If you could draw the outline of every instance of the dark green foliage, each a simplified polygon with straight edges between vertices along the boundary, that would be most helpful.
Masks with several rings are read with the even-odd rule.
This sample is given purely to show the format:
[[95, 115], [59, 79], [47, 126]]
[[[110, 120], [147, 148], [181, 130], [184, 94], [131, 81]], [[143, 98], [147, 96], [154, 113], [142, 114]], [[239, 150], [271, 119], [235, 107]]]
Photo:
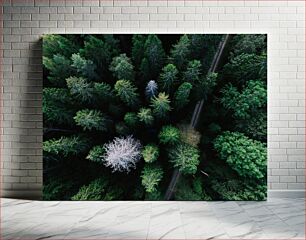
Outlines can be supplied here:
[[159, 86], [162, 87], [160, 88], [168, 93], [169, 93], [176, 83], [178, 79], [178, 71], [175, 66], [176, 65], [171, 64], [167, 64], [162, 70], [159, 80]]
[[211, 94], [214, 88], [217, 84], [217, 80], [218, 74], [213, 72], [208, 74], [207, 75], [205, 78], [201, 78], [199, 84], [197, 84], [196, 89], [196, 94], [199, 99], [207, 99], [208, 95]]
[[78, 47], [75, 43], [60, 35], [50, 34], [48, 34], [43, 36], [43, 56], [45, 57], [52, 58], [54, 55], [59, 54], [69, 59], [72, 54], [78, 51]]
[[92, 83], [88, 82], [85, 78], [81, 77], [70, 77], [66, 79], [68, 88], [70, 90], [70, 94], [76, 98], [78, 100], [84, 103], [90, 103], [94, 101], [94, 89], [92, 85]]
[[236, 43], [233, 48], [232, 55], [232, 56], [236, 56], [244, 53], [251, 54], [256, 54], [256, 53], [260, 55], [262, 52], [266, 52], [266, 39], [266, 35], [256, 34], [238, 34], [240, 35], [236, 35], [233, 39], [233, 42]]
[[120, 136], [125, 136], [131, 134], [131, 130], [128, 127], [124, 122], [119, 122], [115, 124], [116, 133]]
[[90, 60], [86, 60], [85, 58], [81, 57], [79, 53], [77, 54], [72, 54], [71, 58], [72, 62], [71, 66], [75, 69], [78, 74], [83, 77], [89, 79], [95, 79], [97, 78], [97, 74], [95, 73], [96, 67], [96, 65]]
[[103, 156], [105, 152], [105, 150], [103, 146], [97, 145], [99, 146], [94, 146], [90, 151], [86, 158], [90, 160], [91, 161], [99, 163], [102, 163], [103, 159]]
[[71, 199], [81, 201], [92, 200], [96, 201], [101, 200], [107, 201], [110, 200], [119, 199], [117, 198], [121, 196], [121, 191], [117, 189], [118, 190], [114, 190], [107, 186], [109, 185], [108, 181], [104, 178], [99, 178], [86, 185], [82, 186], [77, 194], [72, 197]]
[[114, 97], [114, 92], [112, 88], [109, 84], [102, 82], [100, 83], [94, 83], [94, 85], [93, 87], [95, 96], [99, 102], [108, 103], [112, 101]]
[[85, 109], [77, 112], [75, 117], [74, 118], [76, 125], [82, 126], [83, 130], [90, 130], [107, 131], [107, 119], [105, 115], [100, 111], [96, 110]]
[[247, 82], [247, 84], [240, 94], [237, 88], [229, 84], [223, 89], [221, 91], [223, 95], [221, 99], [221, 102], [224, 107], [233, 111], [233, 116], [238, 119], [248, 119], [254, 114], [256, 115], [258, 109], [266, 106], [267, 100], [267, 93], [265, 84], [261, 81], [258, 80], [256, 81], [251, 80]]
[[146, 192], [151, 193], [156, 191], [157, 190], [156, 188], [161, 180], [162, 180], [163, 175], [163, 171], [161, 167], [153, 165], [147, 164], [142, 171], [141, 176], [142, 181], [141, 181], [146, 191]]
[[147, 36], [147, 38], [145, 42], [144, 49], [144, 57], [141, 63], [140, 70], [142, 74], [143, 77], [147, 80], [154, 79], [158, 76], [161, 69], [164, 64], [165, 58], [165, 53], [163, 48], [162, 43], [156, 35], [152, 34]]
[[96, 65], [100, 72], [104, 72], [107, 70], [110, 63], [114, 55], [118, 53], [118, 51], [116, 47], [116, 41], [113, 40], [110, 36], [107, 41], [98, 38], [91, 35], [86, 38], [86, 39], [84, 43], [84, 49], [81, 49], [80, 52], [86, 59], [91, 59]]
[[70, 60], [63, 56], [59, 54], [57, 54], [49, 58], [44, 56], [43, 57], [43, 64], [45, 68], [49, 70], [48, 80], [55, 86], [64, 86], [65, 84], [65, 79], [71, 75], [72, 73], [72, 69], [70, 66], [71, 63]]
[[250, 139], [241, 133], [237, 132], [232, 132], [226, 131], [217, 137], [214, 142], [214, 147], [218, 153], [221, 159], [227, 162], [239, 175], [243, 177], [260, 179], [265, 177], [266, 168], [267, 160], [267, 150], [266, 146], [262, 143], [258, 141]]
[[190, 41], [188, 36], [187, 35], [183, 35], [180, 39], [177, 44], [174, 45], [172, 51], [171, 49], [170, 58], [171, 60], [179, 70], [183, 69], [183, 68], [187, 63], [189, 59], [191, 50], [190, 47]]
[[192, 87], [192, 84], [188, 83], [189, 82], [185, 82], [180, 85], [175, 93], [174, 98], [174, 105], [177, 110], [178, 110], [184, 107], [189, 103], [189, 99]]
[[172, 145], [177, 144], [180, 140], [180, 130], [177, 128], [173, 126], [169, 125], [165, 126], [163, 126], [159, 134], [159, 139], [162, 144], [168, 144]]
[[135, 129], [138, 125], [139, 123], [138, 118], [136, 113], [132, 112], [127, 112], [124, 117], [124, 121], [126, 125], [130, 128]]
[[158, 188], [158, 190], [151, 192], [146, 193], [145, 198], [145, 200], [150, 201], [159, 201], [163, 200], [163, 197], [161, 192]]
[[139, 69], [141, 62], [143, 58], [144, 52], [145, 43], [146, 39], [143, 35], [138, 34], [134, 34], [132, 38], [132, 59], [134, 63], [135, 67]]
[[158, 159], [159, 155], [159, 149], [157, 145], [153, 144], [149, 144], [145, 146], [142, 151], [142, 155], [145, 162], [150, 163], [154, 162]]
[[169, 161], [173, 163], [174, 167], [177, 167], [184, 174], [195, 174], [197, 170], [197, 168], [200, 162], [199, 157], [200, 159], [199, 151], [198, 149], [192, 146], [185, 143], [180, 143], [182, 144], [178, 144], [169, 150]]
[[123, 79], [130, 80], [130, 81], [134, 80], [134, 75], [135, 75], [134, 71], [134, 67], [131, 62], [131, 60], [125, 55], [127, 54], [121, 54], [118, 56], [113, 58], [112, 62], [110, 66], [110, 71], [114, 72], [113, 73], [113, 76], [117, 79]]
[[44, 116], [44, 121], [48, 123], [55, 123], [71, 125], [73, 122], [73, 117], [75, 113], [75, 110], [71, 107], [72, 100], [67, 89], [57, 88], [44, 88], [43, 91], [43, 101], [42, 108]]
[[71, 189], [73, 185], [74, 184], [70, 181], [66, 182], [61, 181], [64, 179], [57, 180], [59, 179], [55, 180], [53, 180], [43, 186], [43, 200], [49, 201], [54, 200], [63, 199], [68, 200], [67, 193], [72, 190]]
[[115, 85], [114, 88], [118, 97], [128, 106], [132, 108], [134, 108], [138, 106], [139, 102], [139, 96], [137, 92], [137, 89], [130, 81], [126, 80], [118, 80]]
[[62, 137], [58, 139], [51, 139], [43, 142], [43, 152], [55, 155], [60, 155], [66, 157], [70, 155], [77, 155], [87, 150], [89, 145], [88, 140], [85, 139], [78, 136], [74, 136], [70, 137]]
[[180, 133], [180, 137], [181, 141], [195, 147], [197, 147], [200, 142], [201, 136], [201, 134], [191, 126], [189, 125], [191, 124], [180, 124], [179, 127]]
[[212, 200], [210, 196], [206, 194], [205, 190], [203, 188], [204, 183], [203, 183], [199, 177], [197, 177], [191, 181], [190, 180], [185, 178], [186, 177], [181, 177], [178, 186], [176, 189], [174, 199], [180, 201], [187, 201], [191, 199], [201, 201], [199, 200], [206, 201]]
[[150, 108], [141, 108], [138, 113], [137, 115], [139, 119], [140, 122], [145, 123], [143, 124], [150, 126], [148, 125], [152, 125], [154, 121], [154, 116], [153, 118], [152, 112]]
[[228, 180], [230, 181], [223, 182], [213, 181], [212, 186], [213, 190], [220, 196], [220, 200], [235, 201], [249, 201], [247, 200], [255, 201], [259, 201], [266, 200], [267, 194], [267, 189], [266, 185], [262, 185], [258, 184], [254, 185], [250, 184], [246, 184], [245, 182], [236, 180]]
[[262, 54], [264, 55], [248, 54], [244, 53], [239, 55], [232, 58], [229, 63], [227, 63], [224, 67], [224, 73], [231, 78], [235, 80], [235, 82], [242, 83], [244, 83], [251, 79], [265, 79], [266, 77], [266, 63], [267, 59], [266, 55]]
[[169, 96], [163, 92], [158, 94], [158, 97], [153, 97], [151, 100], [151, 106], [153, 109], [153, 113], [157, 118], [162, 119], [166, 118], [171, 109], [170, 103]]
[[202, 66], [200, 61], [197, 60], [193, 60], [188, 63], [186, 71], [183, 73], [183, 77], [184, 81], [195, 84], [199, 83], [201, 74], [201, 70]]

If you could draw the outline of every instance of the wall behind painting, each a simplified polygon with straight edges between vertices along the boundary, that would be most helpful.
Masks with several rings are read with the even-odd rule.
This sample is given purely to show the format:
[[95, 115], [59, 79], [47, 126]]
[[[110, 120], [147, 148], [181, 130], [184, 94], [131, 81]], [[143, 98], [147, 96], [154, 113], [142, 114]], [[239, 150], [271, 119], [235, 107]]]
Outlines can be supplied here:
[[268, 154], [268, 186], [270, 196], [304, 196], [305, 182], [305, 68], [305, 24], [304, 20], [305, 10], [304, 1], [204, 1], [197, 0], [185, 1], [165, 0], [161, 1], [153, 0], [66, 0], [2, 0], [3, 34], [1, 48], [3, 56], [2, 73], [2, 91], [3, 107], [1, 113], [2, 122], [1, 181], [2, 197], [40, 198], [42, 191], [42, 115], [41, 107], [42, 101], [42, 56], [40, 36], [47, 33], [183, 33], [268, 33], [268, 55], [269, 59], [268, 72]]

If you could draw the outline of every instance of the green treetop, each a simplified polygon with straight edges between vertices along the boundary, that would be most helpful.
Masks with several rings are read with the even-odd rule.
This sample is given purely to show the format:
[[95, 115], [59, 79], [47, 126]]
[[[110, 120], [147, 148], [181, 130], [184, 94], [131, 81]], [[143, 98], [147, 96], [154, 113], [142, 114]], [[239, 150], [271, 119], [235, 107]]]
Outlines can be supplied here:
[[103, 155], [105, 154], [105, 150], [103, 146], [97, 145], [99, 146], [94, 146], [89, 152], [89, 153], [86, 158], [86, 159], [90, 159], [88, 160], [98, 163], [102, 163], [103, 161]]
[[189, 99], [192, 87], [192, 84], [188, 83], [189, 82], [185, 82], [181, 84], [175, 93], [174, 97], [174, 101], [175, 109], [178, 110], [184, 107], [189, 103]]
[[60, 54], [65, 57], [69, 59], [73, 53], [77, 52], [78, 50], [78, 46], [72, 41], [71, 41], [65, 37], [62, 36], [57, 34], [48, 34], [43, 36], [43, 56], [50, 58], [57, 54]]
[[175, 66], [176, 65], [171, 64], [167, 64], [162, 70], [161, 75], [160, 73], [159, 83], [162, 89], [168, 93], [172, 90], [178, 79], [178, 71]]
[[173, 145], [177, 144], [180, 140], [180, 135], [181, 137], [180, 131], [179, 129], [175, 127], [170, 125], [165, 125], [167, 126], [163, 126], [159, 134], [159, 138], [161, 143], [164, 144], [168, 144]]
[[175, 44], [170, 53], [170, 58], [171, 60], [179, 70], [183, 69], [183, 68], [186, 64], [188, 61], [190, 54], [190, 41], [187, 35], [183, 35], [180, 39], [177, 44]]
[[140, 65], [144, 55], [144, 49], [146, 38], [142, 35], [138, 34], [134, 34], [132, 38], [132, 59], [134, 64], [137, 69], [139, 69]]
[[154, 120], [154, 118], [152, 114], [152, 110], [149, 108], [141, 108], [138, 113], [137, 115], [139, 119], [140, 122], [144, 123], [144, 124], [149, 126], [153, 124]]
[[162, 119], [166, 118], [168, 114], [171, 110], [169, 96], [163, 92], [158, 94], [158, 97], [153, 97], [151, 100], [151, 105], [153, 109], [153, 114], [159, 118]]
[[139, 96], [137, 92], [136, 93], [137, 89], [130, 81], [126, 80], [118, 80], [115, 85], [114, 87], [117, 95], [126, 105], [132, 108], [134, 108], [138, 107], [139, 103]]
[[126, 125], [130, 128], [135, 129], [138, 125], [139, 123], [138, 118], [136, 113], [132, 112], [127, 112], [124, 117], [124, 121]]
[[154, 162], [158, 159], [159, 153], [159, 149], [157, 145], [153, 144], [149, 144], [145, 146], [142, 151], [142, 155], [144, 159], [145, 162], [150, 163]]
[[148, 36], [145, 42], [144, 51], [144, 57], [141, 63], [141, 65], [140, 70], [143, 76], [146, 80], [154, 79], [158, 76], [161, 69], [164, 63], [165, 59], [165, 53], [163, 48], [162, 43], [158, 37], [156, 35], [152, 34], [153, 35], [148, 35]]
[[186, 71], [183, 73], [183, 77], [184, 81], [186, 81], [193, 84], [195, 83], [199, 83], [200, 79], [202, 66], [200, 61], [196, 60], [191, 60], [193, 61], [189, 61]]
[[162, 179], [163, 175], [163, 171], [161, 167], [153, 165], [145, 165], [144, 169], [142, 171], [141, 177], [142, 181], [142, 185], [143, 185], [147, 193], [155, 192], [157, 190], [156, 186], [157, 187], [159, 183]]
[[90, 60], [86, 60], [85, 58], [81, 57], [79, 53], [75, 54], [72, 54], [71, 58], [72, 62], [72, 66], [80, 76], [93, 80], [97, 78], [97, 75], [95, 71], [96, 69], [96, 65]]
[[81, 126], [83, 129], [84, 130], [90, 130], [107, 131], [107, 119], [105, 115], [100, 111], [96, 110], [85, 109], [77, 112], [75, 117], [74, 118], [75, 121], [77, 125]]
[[88, 82], [85, 78], [81, 77], [70, 77], [66, 79], [66, 80], [69, 91], [70, 89], [70, 94], [76, 98], [78, 100], [79, 100], [84, 103], [90, 103], [94, 101], [94, 89], [92, 85], [92, 83]]
[[124, 79], [132, 81], [134, 80], [134, 75], [135, 75], [134, 71], [134, 67], [131, 62], [131, 60], [125, 55], [127, 54], [121, 54], [118, 56], [113, 58], [112, 62], [109, 69], [113, 72], [113, 76], [117, 79]]

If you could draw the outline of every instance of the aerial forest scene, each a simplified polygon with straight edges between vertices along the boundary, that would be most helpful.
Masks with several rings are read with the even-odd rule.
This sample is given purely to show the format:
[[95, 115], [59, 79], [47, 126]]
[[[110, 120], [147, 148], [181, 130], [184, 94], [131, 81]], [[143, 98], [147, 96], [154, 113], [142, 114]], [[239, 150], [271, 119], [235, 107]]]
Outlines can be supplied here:
[[159, 201], [169, 200], [178, 201], [245, 200], [265, 200], [267, 193], [267, 34], [70, 34], [47, 34], [42, 37], [43, 59], [43, 200], [108, 201], [112, 200]]

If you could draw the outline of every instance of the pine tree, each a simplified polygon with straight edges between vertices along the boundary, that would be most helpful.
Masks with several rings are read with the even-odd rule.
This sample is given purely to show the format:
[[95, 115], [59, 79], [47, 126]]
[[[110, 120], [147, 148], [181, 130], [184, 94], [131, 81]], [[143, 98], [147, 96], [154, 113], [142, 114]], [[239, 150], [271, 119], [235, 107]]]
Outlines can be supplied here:
[[134, 67], [131, 62], [131, 60], [125, 55], [127, 54], [121, 54], [118, 56], [113, 58], [112, 62], [110, 66], [110, 71], [114, 72], [113, 73], [113, 76], [117, 79], [124, 79], [132, 81], [134, 80], [134, 75], [135, 75], [134, 71]]
[[159, 118], [162, 119], [166, 118], [168, 114], [171, 110], [169, 96], [162, 92], [163, 93], [159, 93], [158, 97], [155, 97], [151, 99], [151, 105], [153, 109], [153, 114]]
[[44, 117], [44, 121], [48, 123], [54, 123], [70, 125], [73, 123], [73, 117], [75, 113], [74, 107], [72, 105], [72, 100], [67, 89], [59, 88], [44, 88], [43, 91], [43, 104], [42, 108]]
[[133, 112], [127, 112], [124, 117], [124, 121], [126, 125], [130, 128], [135, 129], [138, 125], [139, 123], [137, 114]]
[[77, 54], [72, 54], [71, 58], [72, 62], [71, 66], [73, 67], [80, 76], [92, 80], [97, 79], [97, 75], [95, 71], [96, 69], [96, 65], [90, 60], [86, 60], [85, 58], [81, 57], [79, 53]]
[[190, 145], [183, 143], [182, 144], [178, 144], [174, 147], [169, 150], [169, 161], [173, 163], [174, 167], [178, 168], [183, 174], [195, 174], [197, 170], [197, 168], [200, 162], [199, 157], [200, 159], [199, 151], [198, 149]]
[[98, 163], [102, 163], [103, 161], [103, 157], [105, 153], [105, 150], [103, 146], [98, 145], [96, 146], [95, 146], [90, 150], [88, 155], [87, 155], [86, 159], [90, 159], [88, 160]]
[[107, 131], [107, 118], [101, 111], [95, 110], [85, 109], [77, 112], [75, 117], [74, 118], [76, 125], [82, 126], [83, 130], [90, 130]]
[[119, 96], [122, 101], [128, 106], [132, 108], [137, 108], [139, 104], [139, 96], [137, 92], [137, 88], [133, 86], [133, 85], [130, 81], [126, 80], [118, 80], [114, 86], [117, 96]]
[[144, 49], [146, 38], [142, 35], [138, 34], [134, 34], [132, 38], [132, 59], [136, 68], [139, 69], [140, 65], [144, 55]]
[[178, 71], [175, 66], [176, 65], [171, 64], [167, 64], [162, 70], [161, 75], [160, 73], [159, 83], [162, 89], [168, 93], [170, 93], [171, 90], [174, 86], [178, 80]]
[[174, 145], [178, 143], [179, 143], [180, 139], [180, 131], [179, 129], [175, 127], [170, 125], [165, 125], [167, 126], [163, 126], [158, 136], [160, 140], [161, 143], [164, 144]]
[[214, 88], [217, 84], [217, 80], [218, 74], [213, 72], [209, 73], [208, 73], [206, 77], [202, 78], [200, 78], [200, 82], [196, 85], [195, 94], [198, 99], [204, 99], [206, 100], [210, 93], [211, 94], [213, 92]]
[[174, 103], [175, 109], [179, 110], [184, 107], [189, 103], [189, 99], [192, 87], [192, 84], [188, 83], [189, 82], [185, 82], [181, 84], [175, 93], [174, 98]]
[[102, 82], [100, 83], [94, 83], [94, 86], [93, 86], [95, 98], [96, 98], [98, 102], [107, 103], [112, 102], [114, 98], [114, 92], [112, 88], [109, 84]]
[[180, 39], [177, 44], [175, 44], [170, 53], [170, 58], [171, 60], [178, 69], [181, 70], [185, 67], [189, 59], [190, 55], [190, 41], [187, 35], [183, 35]]
[[72, 54], [78, 51], [78, 46], [72, 41], [71, 41], [65, 37], [55, 34], [48, 34], [43, 36], [43, 56], [47, 57], [52, 59], [53, 55], [60, 54], [68, 59], [70, 58]]
[[191, 60], [193, 61], [189, 61], [186, 71], [183, 73], [183, 77], [184, 81], [186, 81], [190, 83], [195, 84], [199, 83], [201, 75], [201, 71], [202, 67], [201, 62], [197, 60]]
[[145, 42], [144, 49], [144, 57], [141, 63], [140, 70], [143, 76], [146, 80], [152, 79], [156, 79], [164, 63], [165, 59], [165, 53], [163, 48], [162, 43], [156, 35], [152, 34], [147, 36], [147, 38]]
[[87, 139], [82, 138], [78, 136], [74, 136], [70, 137], [62, 137], [58, 139], [51, 139], [43, 142], [43, 151], [46, 153], [54, 155], [60, 155], [65, 157], [77, 155], [81, 153], [83, 153], [88, 149], [89, 143]]
[[145, 165], [144, 169], [143, 169], [141, 174], [142, 184], [147, 192], [150, 193], [154, 192], [158, 189], [155, 187], [157, 187], [159, 183], [162, 179], [163, 175], [163, 171], [161, 167], [153, 165], [148, 165], [150, 164], [146, 165]]
[[149, 144], [147, 145], [146, 145], [142, 151], [142, 155], [145, 162], [147, 163], [151, 163], [157, 161], [157, 160], [159, 156], [159, 149], [157, 145], [153, 144]]
[[79, 77], [70, 77], [66, 79], [68, 88], [70, 90], [70, 94], [76, 98], [78, 100], [84, 103], [92, 103], [94, 100], [94, 89], [92, 83], [88, 82], [85, 78]]
[[149, 126], [153, 124], [154, 120], [154, 117], [153, 117], [151, 109], [147, 108], [141, 108], [138, 113], [137, 115], [139, 119], [140, 122], [144, 123], [144, 124]]
[[49, 70], [48, 79], [52, 84], [53, 86], [57, 86], [61, 87], [65, 86], [65, 79], [69, 77], [73, 72], [73, 70], [70, 65], [71, 64], [70, 60], [63, 56], [59, 54], [57, 54], [49, 58], [50, 57], [47, 57], [43, 56], [43, 64], [45, 68]]

